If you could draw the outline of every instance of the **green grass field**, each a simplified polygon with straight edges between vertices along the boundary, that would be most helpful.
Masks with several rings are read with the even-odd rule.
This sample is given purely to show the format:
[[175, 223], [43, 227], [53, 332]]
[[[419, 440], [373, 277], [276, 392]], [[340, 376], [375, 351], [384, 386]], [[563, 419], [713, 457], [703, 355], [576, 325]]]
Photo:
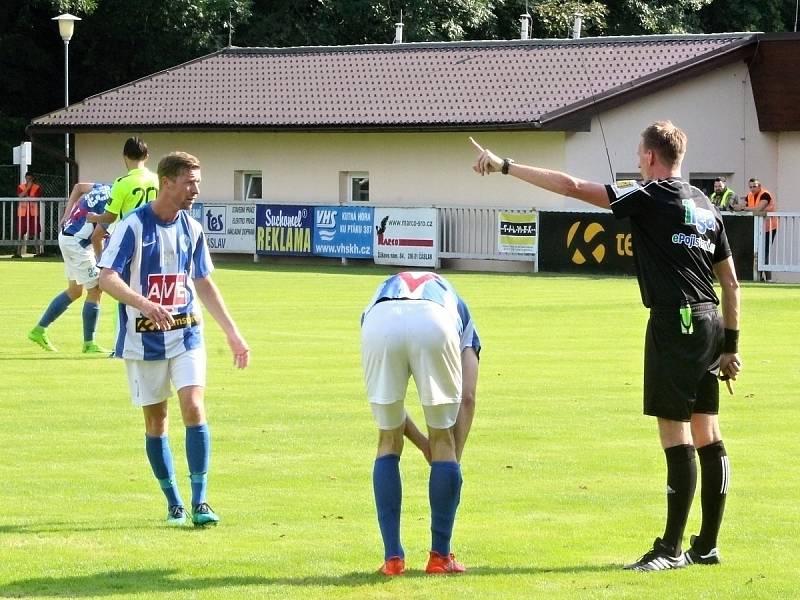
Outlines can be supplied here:
[[[452, 548], [470, 570], [460, 578], [423, 575], [428, 546], [427, 464], [410, 444], [401, 465], [404, 481], [403, 534], [409, 574], [390, 580], [374, 574], [383, 559], [370, 486], [376, 434], [362, 388], [358, 316], [387, 269], [356, 267], [254, 265], [248, 262], [220, 262], [214, 277], [252, 350], [252, 365], [236, 372], [223, 337], [213, 320], [206, 325], [210, 366], [207, 399], [214, 442], [209, 500], [223, 520], [217, 529], [166, 528], [164, 501], [145, 459], [141, 413], [130, 405], [122, 362], [81, 356], [80, 305], [75, 305], [49, 329], [59, 354], [46, 354], [24, 337], [64, 282], [60, 260], [3, 261], [0, 343], [0, 597], [293, 598], [796, 598], [800, 528], [797, 491], [800, 286], [744, 285], [741, 349], [745, 369], [733, 397], [723, 398], [722, 426], [734, 473], [720, 543], [724, 565], [650, 574], [623, 572], [619, 566], [643, 553], [663, 528], [665, 470], [653, 420], [641, 415], [641, 353], [646, 316], [634, 278], [446, 273], [469, 303], [484, 343], [475, 424], [463, 458], [464, 485]], [[181, 425], [175, 405], [171, 441], [184, 497], [189, 495]], [[99, 342], [112, 344], [112, 301], [105, 298]], [[699, 492], [686, 535], [699, 528]], [[422, 416], [411, 384], [407, 403], [416, 418]]]

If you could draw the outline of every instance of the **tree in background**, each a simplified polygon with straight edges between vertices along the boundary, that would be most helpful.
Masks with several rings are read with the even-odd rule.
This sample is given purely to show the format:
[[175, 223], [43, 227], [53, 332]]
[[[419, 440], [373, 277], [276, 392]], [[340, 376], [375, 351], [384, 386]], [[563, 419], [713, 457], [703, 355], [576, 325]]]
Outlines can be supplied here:
[[[233, 45], [269, 47], [390, 43], [394, 37], [394, 25], [403, 13], [405, 42], [519, 38], [519, 16], [527, 10], [532, 16], [531, 38], [569, 38], [575, 12], [583, 13], [583, 36], [736, 31], [786, 31], [793, 30], [795, 2], [782, 0], [528, 0], [455, 0], [1, 0], [0, 5], [0, 109], [0, 163], [10, 163], [11, 148], [25, 138], [25, 127], [32, 118], [63, 107], [63, 45], [52, 17], [67, 11], [82, 18], [70, 44], [70, 99], [76, 101], [214, 51], [227, 45], [230, 33]], [[34, 152], [35, 170], [60, 172], [62, 166], [54, 159], [47, 163], [43, 154]], [[57, 136], [44, 136], [52, 139], [55, 152], [61, 147]]]
[[235, 26], [250, 15], [250, 0], [128, 0], [99, 0], [96, 9], [81, 22], [75, 36], [76, 52], [79, 56], [82, 79], [81, 83], [84, 96], [100, 92], [212, 52], [228, 44], [229, 19]]
[[[69, 46], [70, 60], [70, 100], [75, 101], [213, 51], [227, 44], [229, 20], [235, 25], [250, 14], [250, 0], [3, 0], [0, 4], [0, 87], [6, 92], [0, 96], [0, 163], [11, 162], [11, 148], [25, 138], [25, 128], [31, 118], [63, 108], [63, 44], [53, 17], [66, 11], [81, 17]], [[40, 146], [40, 150], [34, 152], [33, 170], [59, 172], [63, 168], [58, 160], [47, 156], [47, 146]], [[58, 154], [63, 147], [57, 136], [44, 136], [36, 142], [51, 144], [53, 153]]]
[[703, 32], [712, 33], [743, 31], [762, 31], [767, 32], [790, 31], [794, 29], [795, 22], [796, 0], [760, 0], [756, 2], [749, 0], [715, 0], [700, 10], [699, 17]]
[[595, 1], [584, 2], [576, 0], [545, 0], [536, 2], [521, 0], [507, 0], [503, 2], [497, 2], [494, 11], [494, 30], [479, 32], [487, 39], [520, 39], [520, 16], [526, 12], [532, 16], [530, 38], [571, 38], [575, 14], [580, 12], [583, 16], [582, 36], [600, 36], [606, 32], [608, 10], [603, 2]]
[[712, 2], [712, 0], [607, 0], [606, 4], [609, 10], [609, 35], [635, 35], [701, 32], [698, 11]]
[[254, 0], [252, 15], [234, 35], [235, 44], [245, 46], [266, 46], [270, 47], [368, 44], [389, 43], [394, 39], [395, 24], [403, 15], [405, 40], [415, 42], [465, 40], [471, 32], [486, 26], [493, 17], [491, 0]]

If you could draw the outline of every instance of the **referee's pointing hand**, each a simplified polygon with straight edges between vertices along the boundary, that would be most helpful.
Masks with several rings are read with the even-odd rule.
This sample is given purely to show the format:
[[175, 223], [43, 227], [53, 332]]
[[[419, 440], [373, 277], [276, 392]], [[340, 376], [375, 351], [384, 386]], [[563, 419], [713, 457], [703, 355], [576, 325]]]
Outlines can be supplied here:
[[474, 171], [482, 175], [487, 175], [493, 172], [499, 172], [502, 167], [502, 160], [496, 155], [487, 149], [485, 149], [470, 136], [469, 140], [475, 149], [480, 153], [473, 167]]

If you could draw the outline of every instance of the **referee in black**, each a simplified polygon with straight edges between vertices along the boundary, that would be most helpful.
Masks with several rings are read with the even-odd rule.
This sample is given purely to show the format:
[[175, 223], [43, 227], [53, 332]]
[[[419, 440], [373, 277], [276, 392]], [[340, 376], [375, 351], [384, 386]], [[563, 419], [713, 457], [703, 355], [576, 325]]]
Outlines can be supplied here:
[[[640, 559], [624, 568], [641, 571], [657, 571], [697, 564], [719, 564], [717, 537], [723, 514], [730, 476], [728, 457], [722, 441], [718, 420], [720, 376], [729, 386], [743, 367], [738, 352], [740, 289], [720, 212], [701, 191], [680, 177], [687, 139], [685, 133], [669, 121], [660, 121], [644, 129], [637, 151], [643, 182], [628, 181], [607, 185], [586, 181], [561, 172], [523, 165], [501, 158], [470, 140], [480, 154], [472, 169], [482, 175], [498, 172], [519, 178], [538, 187], [603, 208], [610, 208], [617, 218], [630, 218], [637, 276], [643, 302], [650, 310], [645, 342], [644, 379], [644, 414], [656, 417], [667, 464], [667, 515], [664, 533]], [[700, 459], [702, 520], [700, 534], [691, 537], [691, 547], [683, 553], [681, 544], [697, 481], [695, 451]], [[720, 284], [722, 316], [716, 308], [721, 303], [714, 290], [714, 275]]]

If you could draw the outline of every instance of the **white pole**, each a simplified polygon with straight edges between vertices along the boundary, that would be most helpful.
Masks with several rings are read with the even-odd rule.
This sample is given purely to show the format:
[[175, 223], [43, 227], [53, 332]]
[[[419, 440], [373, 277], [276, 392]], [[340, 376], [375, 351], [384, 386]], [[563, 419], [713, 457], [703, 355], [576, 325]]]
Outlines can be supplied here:
[[[65, 74], [64, 87], [65, 109], [69, 107], [69, 52], [68, 48], [69, 44], [69, 40], [65, 39], [64, 44], [65, 51], [64, 54], [64, 66]], [[65, 199], [69, 198], [70, 190], [70, 169], [69, 160], [70, 152], [69, 133], [65, 133]]]

